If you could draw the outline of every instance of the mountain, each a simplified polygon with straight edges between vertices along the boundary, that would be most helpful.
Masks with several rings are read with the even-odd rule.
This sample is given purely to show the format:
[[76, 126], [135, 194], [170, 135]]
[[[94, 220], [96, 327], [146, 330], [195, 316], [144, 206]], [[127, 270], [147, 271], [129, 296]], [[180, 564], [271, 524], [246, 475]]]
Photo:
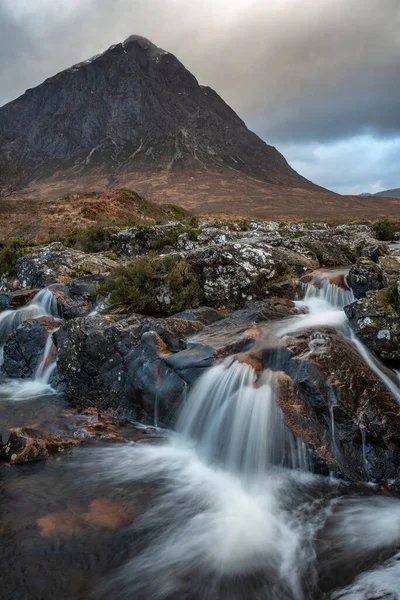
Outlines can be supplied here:
[[111, 47], [104, 53], [61, 72], [0, 109], [0, 192], [3, 196], [22, 189], [40, 189], [47, 194], [74, 191], [78, 188], [103, 189], [119, 186], [138, 186], [143, 193], [154, 187], [161, 201], [173, 194], [173, 187], [192, 178], [194, 188], [213, 178], [217, 187], [236, 180], [243, 183], [243, 178], [249, 182], [321, 192], [325, 191], [302, 177], [290, 167], [282, 155], [250, 131], [234, 111], [210, 88], [199, 85], [195, 77], [172, 55], [139, 36], [131, 36], [124, 42]]
[[395, 188], [397, 189], [392, 189], [383, 191], [373, 194], [374, 196], [385, 197], [391, 198], [400, 199], [400, 188]]

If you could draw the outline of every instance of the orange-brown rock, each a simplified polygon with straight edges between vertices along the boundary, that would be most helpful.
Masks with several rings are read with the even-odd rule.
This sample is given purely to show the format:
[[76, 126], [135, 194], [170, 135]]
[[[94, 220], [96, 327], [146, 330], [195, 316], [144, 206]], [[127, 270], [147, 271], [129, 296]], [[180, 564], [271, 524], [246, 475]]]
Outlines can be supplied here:
[[80, 440], [63, 436], [48, 432], [26, 427], [27, 428], [19, 428], [11, 430], [10, 436], [8, 441], [3, 448], [1, 453], [1, 457], [12, 464], [19, 464], [47, 459], [52, 455], [65, 451], [66, 449], [78, 446], [81, 442]]

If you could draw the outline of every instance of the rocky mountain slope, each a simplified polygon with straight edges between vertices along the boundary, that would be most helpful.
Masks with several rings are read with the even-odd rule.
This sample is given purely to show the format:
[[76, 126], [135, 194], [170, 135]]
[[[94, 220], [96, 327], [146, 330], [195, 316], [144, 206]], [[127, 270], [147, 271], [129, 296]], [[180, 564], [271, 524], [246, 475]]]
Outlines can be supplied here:
[[279, 152], [248, 130], [243, 121], [211, 88], [199, 85], [196, 79], [174, 56], [141, 37], [132, 36], [123, 42], [111, 47], [104, 53], [61, 72], [0, 109], [0, 189], [3, 194], [40, 182], [63, 182], [76, 192], [77, 181], [96, 181], [96, 190], [115, 184], [126, 184], [129, 177], [137, 182], [161, 175], [166, 179], [170, 175], [189, 177], [198, 173], [238, 174], [264, 183], [315, 190], [320, 189], [294, 171]]

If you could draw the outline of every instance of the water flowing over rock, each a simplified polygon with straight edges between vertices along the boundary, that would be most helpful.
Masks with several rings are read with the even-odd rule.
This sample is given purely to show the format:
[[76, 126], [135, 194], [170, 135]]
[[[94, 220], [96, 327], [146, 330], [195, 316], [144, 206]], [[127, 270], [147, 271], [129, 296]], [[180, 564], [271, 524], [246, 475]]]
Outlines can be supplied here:
[[14, 333], [11, 333], [9, 338], [4, 347], [4, 357], [3, 368], [4, 372], [8, 377], [17, 378], [31, 377], [35, 372], [42, 356], [45, 350], [46, 344], [50, 334], [59, 327], [59, 322], [50, 317], [40, 317], [36, 319], [30, 319], [19, 325]]
[[57, 318], [59, 315], [55, 296], [49, 290], [45, 289], [37, 293], [28, 305], [15, 311], [9, 310], [0, 313], [0, 367], [3, 361], [3, 351], [4, 345], [7, 341], [11, 333], [16, 330], [18, 326], [28, 319], [35, 319], [39, 317], [50, 317]]

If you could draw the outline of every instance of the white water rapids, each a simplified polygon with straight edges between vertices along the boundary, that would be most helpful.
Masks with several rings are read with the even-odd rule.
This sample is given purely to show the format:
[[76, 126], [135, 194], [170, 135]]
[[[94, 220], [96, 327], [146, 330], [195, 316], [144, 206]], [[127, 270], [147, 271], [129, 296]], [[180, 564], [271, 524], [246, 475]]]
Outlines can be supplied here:
[[[333, 479], [314, 475], [307, 445], [289, 431], [275, 398], [274, 373], [266, 369], [259, 379], [251, 366], [230, 358], [211, 368], [196, 383], [183, 406], [176, 429], [164, 445], [128, 444], [88, 450], [82, 476], [75, 462], [74, 478], [81, 485], [87, 484], [89, 474], [127, 502], [131, 496], [134, 513], [136, 488], [149, 489], [149, 502], [144, 512], [139, 512], [126, 536], [126, 552], [131, 553], [125, 565], [117, 574], [100, 583], [93, 598], [121, 600], [337, 600], [400, 600], [400, 502], [394, 498], [372, 495], [370, 486], [359, 486], [356, 490]], [[381, 368], [379, 363], [351, 333], [342, 307], [355, 300], [352, 292], [323, 280], [317, 287], [310, 285], [304, 288], [304, 298], [297, 302], [300, 313], [273, 326], [274, 341], [303, 330], [327, 326], [335, 328], [352, 340], [364, 360], [398, 400], [400, 390]], [[32, 379], [8, 381], [0, 385], [0, 394], [10, 400], [23, 400], [51, 392], [49, 382], [57, 364], [50, 334]], [[0, 312], [0, 345], [23, 320], [44, 315], [58, 316], [53, 294], [44, 289], [23, 310]], [[335, 444], [334, 412], [336, 400], [331, 398], [331, 436]]]
[[[8, 397], [13, 400], [22, 400], [31, 398], [37, 396], [54, 393], [54, 391], [50, 384], [51, 377], [56, 367], [56, 354], [52, 339], [51, 332], [49, 335], [36, 369], [33, 378], [7, 380], [0, 385], [0, 394], [4, 397]], [[57, 320], [59, 316], [56, 297], [46, 288], [37, 293], [29, 304], [16, 310], [7, 310], [0, 313], [0, 370], [4, 360], [4, 346], [10, 334], [16, 330], [18, 326], [28, 319], [33, 319], [45, 316], [52, 317]]]
[[[124, 447], [99, 451], [92, 460], [99, 462], [101, 475], [116, 486], [133, 485], [156, 485], [156, 497], [131, 533], [141, 540], [130, 562], [110, 581], [100, 588], [99, 597], [134, 598], [157, 600], [311, 600], [327, 599], [370, 600], [374, 598], [399, 599], [400, 570], [394, 554], [400, 543], [400, 502], [390, 497], [350, 497], [339, 482], [311, 474], [306, 445], [289, 432], [275, 398], [272, 372], [267, 370], [258, 383], [252, 366], [228, 358], [202, 376], [189, 394], [178, 421], [177, 430], [167, 446]], [[350, 331], [342, 307], [355, 299], [352, 293], [325, 282], [320, 288], [309, 287], [299, 307], [307, 311], [281, 323], [275, 332], [277, 337], [312, 327], [333, 326], [349, 337]], [[361, 355], [398, 398], [398, 388], [387, 377], [365, 348], [355, 341]]]

